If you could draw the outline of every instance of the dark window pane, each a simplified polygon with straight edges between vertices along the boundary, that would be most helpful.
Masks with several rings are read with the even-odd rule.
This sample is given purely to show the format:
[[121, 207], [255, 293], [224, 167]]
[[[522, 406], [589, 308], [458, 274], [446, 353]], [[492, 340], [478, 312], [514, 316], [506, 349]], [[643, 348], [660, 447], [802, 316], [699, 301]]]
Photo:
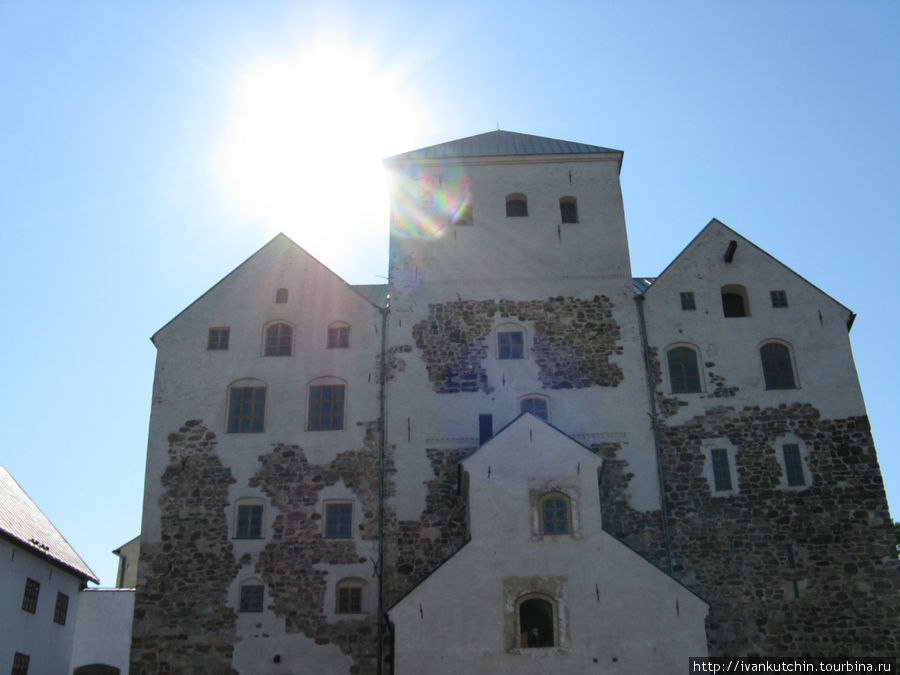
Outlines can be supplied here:
[[228, 350], [229, 342], [230, 329], [226, 327], [227, 328], [210, 328], [208, 336], [208, 350]]
[[262, 505], [239, 505], [238, 510], [238, 519], [236, 533], [236, 538], [260, 538], [262, 534], [262, 517], [263, 509]]
[[670, 378], [673, 393], [696, 393], [701, 391], [698, 365], [696, 352], [689, 348], [679, 347], [668, 351], [667, 356]]
[[550, 647], [554, 646], [554, 639], [555, 635], [552, 604], [536, 597], [522, 602], [519, 607], [519, 616], [520, 634], [522, 642], [522, 647], [537, 648]]
[[522, 331], [510, 331], [508, 332], [502, 332], [498, 333], [498, 357], [501, 359], [522, 359], [524, 356], [524, 337]]
[[263, 612], [263, 604], [264, 590], [263, 586], [257, 585], [247, 585], [241, 587], [240, 608], [240, 612]]
[[228, 432], [233, 433], [263, 432], [265, 405], [265, 387], [232, 387], [230, 391], [229, 410], [229, 416], [227, 428]]
[[696, 309], [694, 293], [692, 292], [680, 292], [681, 308], [683, 310], [694, 310]]
[[577, 223], [577, 214], [576, 203], [573, 201], [561, 201], [560, 204], [561, 219], [563, 223]]
[[775, 308], [784, 308], [788, 307], [786, 295], [786, 291], [779, 290], [777, 291], [771, 291], [770, 293], [772, 305]]
[[344, 385], [322, 385], [310, 387], [310, 394], [308, 412], [308, 430], [338, 430], [343, 429], [344, 395]]
[[799, 448], [798, 444], [787, 444], [783, 446], [783, 454], [788, 485], [791, 486], [800, 486], [805, 485], [805, 480]]
[[728, 490], [732, 489], [732, 485], [728, 459], [727, 449], [712, 449], [712, 461], [715, 489], [717, 491]]
[[58, 592], [54, 612], [54, 622], [61, 625], [65, 625], [67, 616], [67, 611], [69, 599], [67, 595]]
[[746, 316], [743, 296], [735, 293], [722, 293], [722, 300], [724, 316], [727, 317], [742, 317]]
[[340, 503], [338, 504], [326, 504], [325, 523], [325, 538], [350, 538], [352, 533], [352, 504], [348, 503]]
[[264, 356], [291, 356], [292, 329], [290, 325], [282, 323], [271, 325], [266, 330], [266, 339]]
[[509, 199], [506, 203], [506, 213], [507, 217], [523, 217], [528, 215], [527, 210], [527, 202], [523, 199]]
[[766, 389], [795, 389], [794, 375], [789, 350], [786, 346], [775, 343], [769, 343], [760, 348], [760, 352], [765, 380]]
[[30, 613], [34, 614], [36, 611], [40, 588], [40, 583], [30, 578], [26, 580], [22, 604], [22, 609]]

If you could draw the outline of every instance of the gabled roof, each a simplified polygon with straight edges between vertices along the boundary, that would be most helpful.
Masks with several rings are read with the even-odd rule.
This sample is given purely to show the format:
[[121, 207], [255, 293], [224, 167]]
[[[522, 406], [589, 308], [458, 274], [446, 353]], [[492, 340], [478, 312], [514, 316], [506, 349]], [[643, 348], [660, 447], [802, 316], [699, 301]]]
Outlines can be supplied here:
[[693, 246], [699, 240], [710, 230], [715, 227], [722, 228], [736, 238], [757, 251], [777, 265], [788, 271], [800, 280], [820, 293], [852, 315], [851, 310], [776, 258], [734, 230], [714, 217], [669, 264], [656, 278], [645, 278], [647, 285], [639, 292], [637, 280], [633, 280], [636, 295], [653, 293], [653, 289], [664, 285], [659, 282], [664, 281], [666, 275]]
[[99, 582], [95, 575], [59, 532], [12, 477], [4, 467], [0, 466], [0, 533], [23, 548], [36, 555], [63, 567], [73, 574], [86, 581]]
[[518, 424], [522, 419], [536, 421], [552, 430], [569, 441], [580, 447], [593, 456], [602, 459], [596, 452], [573, 437], [545, 420], [527, 411], [521, 413], [515, 418], [499, 430], [481, 446], [459, 461], [462, 464], [466, 463], [469, 459], [477, 454], [483, 449], [492, 444], [512, 427]]
[[614, 153], [622, 154], [620, 151], [598, 146], [532, 135], [500, 130], [496, 130], [419, 149], [387, 158], [386, 162], [413, 159], [437, 159], [494, 156], [557, 154]]
[[[327, 266], [283, 233], [279, 233], [227, 274], [155, 332], [150, 338], [154, 345], [156, 336], [164, 330], [192, 307], [199, 302], [238, 270], [268, 249], [278, 247], [292, 248], [301, 252], [322, 269], [328, 273], [338, 282], [367, 302], [381, 308], [384, 304], [378, 305], [376, 301], [379, 297], [379, 291], [374, 289], [381, 288], [381, 284], [369, 287], [364, 285], [351, 285]], [[386, 284], [382, 287], [386, 289]]]

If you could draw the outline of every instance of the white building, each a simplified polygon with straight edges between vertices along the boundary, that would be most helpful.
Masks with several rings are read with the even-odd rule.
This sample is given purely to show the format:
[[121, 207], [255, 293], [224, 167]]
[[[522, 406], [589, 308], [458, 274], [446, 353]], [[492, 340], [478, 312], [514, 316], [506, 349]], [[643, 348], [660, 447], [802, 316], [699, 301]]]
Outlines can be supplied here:
[[98, 583], [95, 575], [6, 470], [0, 466], [0, 600], [0, 670], [17, 675], [29, 673], [69, 673], [75, 630], [79, 612], [79, 596], [89, 580]]
[[852, 312], [714, 219], [658, 278], [632, 278], [619, 177], [621, 151], [498, 130], [388, 158], [392, 206], [389, 286], [350, 286], [280, 234], [153, 335], [158, 354], [151, 417], [131, 660], [131, 672], [471, 672], [488, 664], [490, 672], [619, 672], [676, 671], [689, 655], [896, 655], [898, 585], [889, 515], [848, 340]]

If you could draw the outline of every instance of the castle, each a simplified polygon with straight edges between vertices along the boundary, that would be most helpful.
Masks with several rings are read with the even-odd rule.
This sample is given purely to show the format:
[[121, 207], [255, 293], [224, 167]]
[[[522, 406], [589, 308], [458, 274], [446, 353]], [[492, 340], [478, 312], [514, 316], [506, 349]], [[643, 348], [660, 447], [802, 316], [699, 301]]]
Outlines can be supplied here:
[[655, 278], [632, 278], [619, 177], [622, 151], [499, 130], [401, 154], [385, 160], [391, 191], [390, 271], [387, 286], [350, 286], [284, 235], [278, 235], [153, 335], [157, 358], [150, 425], [131, 660], [131, 672], [390, 673], [684, 672], [690, 655], [898, 655], [899, 586], [889, 513], [849, 342], [853, 312], [715, 219]]

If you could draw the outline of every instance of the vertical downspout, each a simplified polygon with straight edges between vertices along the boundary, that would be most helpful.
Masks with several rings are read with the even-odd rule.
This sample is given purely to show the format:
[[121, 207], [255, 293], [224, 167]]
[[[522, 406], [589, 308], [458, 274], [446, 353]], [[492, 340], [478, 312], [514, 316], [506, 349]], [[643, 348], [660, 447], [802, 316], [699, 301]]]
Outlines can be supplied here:
[[386, 340], [387, 320], [389, 312], [389, 294], [384, 307], [379, 309], [382, 319], [380, 356], [379, 423], [379, 463], [378, 494], [378, 560], [377, 567], [378, 589], [378, 616], [377, 639], [377, 674], [382, 675], [383, 669], [384, 612], [383, 601], [384, 517], [385, 448], [385, 404], [386, 382]]
[[642, 345], [642, 349], [648, 388], [653, 433], [657, 465], [661, 505], [661, 513], [667, 560], [668, 574], [674, 576], [671, 542], [668, 522], [667, 505], [663, 467], [662, 462], [658, 415], [655, 394], [656, 390], [652, 375], [652, 370], [643, 304], [645, 297], [641, 295], [636, 295], [635, 299], [637, 306]]

